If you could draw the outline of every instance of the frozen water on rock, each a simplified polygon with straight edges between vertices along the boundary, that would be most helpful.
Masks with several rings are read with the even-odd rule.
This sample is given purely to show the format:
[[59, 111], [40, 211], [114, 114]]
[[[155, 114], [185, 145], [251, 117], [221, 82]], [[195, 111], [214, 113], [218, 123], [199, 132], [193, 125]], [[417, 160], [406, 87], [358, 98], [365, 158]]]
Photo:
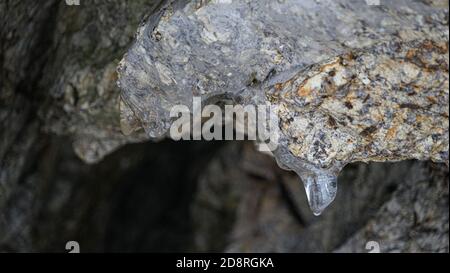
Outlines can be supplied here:
[[332, 203], [336, 196], [337, 190], [337, 177], [344, 164], [337, 164], [331, 168], [327, 169], [318, 168], [293, 156], [289, 151], [289, 150], [280, 145], [274, 154], [278, 164], [281, 168], [294, 171], [299, 176], [303, 183], [307, 197], [309, 205], [314, 215], [318, 216]]
[[[278, 1], [262, 0], [258, 1], [205, 1], [204, 5], [196, 6], [193, 1], [171, 1], [160, 13], [153, 16], [139, 29], [135, 42], [119, 65], [119, 84], [124, 105], [129, 106], [120, 119], [126, 132], [134, 132], [138, 126], [143, 127], [150, 139], [165, 138], [173, 120], [169, 114], [174, 105], [188, 105], [190, 110], [193, 97], [200, 96], [203, 101], [229, 102], [243, 104], [269, 104], [279, 108], [275, 112], [280, 125], [277, 134], [281, 139], [274, 153], [280, 167], [296, 172], [304, 184], [310, 207], [315, 215], [319, 215], [334, 200], [337, 189], [337, 176], [346, 163], [357, 161], [392, 161], [408, 159], [430, 160], [448, 163], [448, 67], [448, 8], [435, 5], [434, 1], [384, 1], [381, 6], [369, 6], [365, 1], [305, 0]], [[412, 96], [398, 90], [402, 86], [416, 87], [424, 92], [417, 92]], [[420, 117], [427, 122], [418, 123], [408, 117]], [[430, 20], [415, 20], [419, 15]], [[417, 64], [417, 58], [426, 62]], [[400, 112], [398, 116], [387, 113]]]

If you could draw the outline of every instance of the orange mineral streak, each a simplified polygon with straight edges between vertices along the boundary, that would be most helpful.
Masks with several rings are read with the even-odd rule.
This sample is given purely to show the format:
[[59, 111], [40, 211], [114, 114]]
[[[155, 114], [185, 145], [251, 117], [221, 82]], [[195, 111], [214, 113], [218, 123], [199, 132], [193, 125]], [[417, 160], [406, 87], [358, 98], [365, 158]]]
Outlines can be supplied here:
[[389, 139], [393, 139], [396, 135], [397, 131], [397, 127], [393, 126], [394, 127], [389, 128], [386, 134], [386, 138]]

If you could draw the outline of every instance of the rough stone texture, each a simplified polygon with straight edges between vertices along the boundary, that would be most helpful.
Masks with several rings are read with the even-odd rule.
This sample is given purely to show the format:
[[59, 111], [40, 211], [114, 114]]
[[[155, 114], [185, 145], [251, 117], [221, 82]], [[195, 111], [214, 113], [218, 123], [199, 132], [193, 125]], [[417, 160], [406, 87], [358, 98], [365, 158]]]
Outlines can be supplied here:
[[56, 107], [46, 108], [42, 110], [41, 114], [45, 120], [48, 130], [60, 134], [71, 135], [74, 139], [74, 148], [78, 155], [86, 161], [91, 163], [99, 160], [106, 154], [126, 143], [139, 141], [139, 136], [125, 138], [120, 131], [119, 122], [119, 91], [115, 83], [117, 79], [116, 68], [119, 61], [134, 37], [137, 27], [146, 14], [151, 14], [163, 1], [140, 1], [90, 1], [79, 6], [72, 6], [60, 5], [56, 18], [55, 31], [51, 34], [52, 45], [49, 49], [52, 53], [45, 68], [40, 84], [48, 88], [47, 93], [56, 102]]
[[198, 5], [194, 2], [171, 1], [159, 12], [152, 16], [138, 31], [136, 40], [118, 67], [123, 111], [121, 122], [124, 133], [130, 134], [142, 127], [151, 140], [166, 136], [175, 118], [170, 116], [171, 107], [181, 104], [193, 108], [193, 97], [198, 96], [206, 103], [227, 100], [246, 105], [270, 105], [280, 125], [270, 132], [279, 143], [274, 155], [281, 167], [295, 171], [304, 183], [312, 211], [317, 215], [334, 200], [337, 189], [336, 176], [347, 163], [359, 161], [396, 161], [408, 159], [429, 160], [448, 163], [449, 92], [448, 17], [448, 1], [388, 1], [379, 6], [370, 6], [364, 1], [318, 1], [310, 0], [270, 1], [222, 1], [216, 0]]
[[41, 69], [48, 57], [48, 53], [46, 49], [50, 42], [48, 36], [41, 34], [52, 30], [53, 22], [51, 15], [56, 6], [54, 1], [48, 1], [44, 4], [39, 4], [30, 0], [28, 5], [14, 1], [0, 1], [0, 61], [1, 65], [0, 78], [0, 132], [1, 136], [0, 149], [0, 210], [7, 201], [11, 197], [21, 178], [32, 163], [28, 159], [34, 157], [39, 145], [39, 133], [40, 123], [36, 118], [36, 110], [39, 106], [38, 98], [40, 94], [34, 89], [42, 76]]
[[[230, 97], [243, 103], [270, 103], [278, 106], [278, 115], [281, 120], [281, 145], [287, 145], [289, 151], [297, 158], [320, 168], [329, 169], [354, 161], [384, 161], [416, 158], [448, 163], [448, 10], [444, 2], [400, 1], [387, 1], [380, 6], [369, 6], [363, 1], [292, 1], [210, 1], [199, 7], [193, 2], [182, 5], [174, 1], [139, 30], [136, 41], [121, 63], [119, 69], [119, 80], [125, 105], [129, 107], [150, 137], [158, 137], [166, 134], [173, 118], [169, 117], [170, 108], [177, 104], [192, 105], [192, 96], [201, 96], [205, 101], [215, 97]], [[288, 167], [295, 169], [291, 162], [284, 162]]]
[[[370, 240], [379, 240], [383, 251], [448, 251], [448, 168], [442, 165], [430, 171], [430, 163], [417, 162], [353, 164], [347, 166], [340, 175], [341, 188], [333, 205], [319, 218], [313, 217], [308, 208], [305, 195], [293, 173], [280, 170], [271, 158], [256, 152], [249, 143], [162, 142], [127, 145], [110, 155], [106, 155], [125, 143], [140, 141], [149, 138], [140, 131], [124, 137], [119, 130], [119, 90], [114, 84], [115, 77], [114, 69], [130, 44], [141, 19], [161, 5], [161, 1], [81, 1], [81, 6], [66, 6], [64, 1], [2, 0], [0, 8], [0, 252], [64, 252], [65, 243], [70, 240], [80, 241], [82, 251], [258, 251], [365, 251], [364, 244]], [[273, 76], [268, 67], [254, 67], [255, 74], [238, 75], [242, 80], [225, 82], [246, 87], [251, 95], [265, 87], [264, 97], [254, 96], [259, 100], [271, 99], [270, 91], [275, 89], [278, 79], [309, 77], [326, 63], [347, 56], [349, 46], [356, 60], [374, 52], [394, 62], [408, 50], [413, 48], [406, 66], [416, 63], [421, 72], [418, 76], [420, 83], [434, 85], [439, 83], [428, 78], [428, 69], [441, 78], [444, 67], [448, 68], [448, 53], [436, 56], [428, 53], [442, 50], [441, 40], [447, 41], [448, 16], [444, 11], [417, 17], [417, 11], [427, 13], [431, 9], [442, 10], [448, 7], [447, 1], [413, 1], [382, 24], [388, 29], [390, 24], [411, 27], [397, 38], [386, 32], [387, 41], [375, 45], [365, 44], [384, 33], [377, 22], [366, 23], [374, 16], [355, 21], [362, 33], [361, 40], [349, 45], [332, 44], [339, 52], [328, 52], [329, 42], [310, 41], [320, 52], [311, 51], [306, 43], [290, 54], [299, 58], [294, 60], [282, 59], [275, 51], [260, 59], [261, 63], [280, 62]], [[399, 109], [409, 114], [432, 114], [434, 119], [423, 123], [424, 130], [441, 120], [424, 94], [437, 95], [438, 88], [416, 95], [412, 84], [404, 91], [415, 95], [414, 105]], [[140, 122], [127, 105], [122, 105], [122, 128], [131, 133]], [[438, 160], [445, 159], [445, 155], [432, 151], [449, 141], [444, 136], [433, 136], [433, 143], [418, 148], [435, 147], [419, 152]], [[319, 35], [326, 40], [336, 34], [312, 32], [313, 20], [321, 17], [312, 14], [303, 17], [310, 21], [309, 36]], [[398, 44], [401, 50], [391, 55], [388, 45], [405, 36], [412, 39]], [[195, 9], [204, 16], [216, 3], [202, 1]], [[211, 79], [199, 73], [202, 88], [215, 86], [205, 84]], [[344, 70], [359, 71], [364, 68], [351, 62]], [[370, 7], [370, 13], [381, 14], [386, 9], [382, 7]], [[448, 102], [448, 90], [445, 97], [437, 97], [437, 105]], [[163, 42], [167, 36], [156, 33], [155, 37]], [[381, 137], [384, 131], [377, 130], [372, 137]], [[339, 30], [352, 25], [347, 23], [335, 28]], [[342, 6], [330, 3], [343, 13]], [[354, 9], [363, 8], [355, 1]], [[287, 28], [279, 35], [289, 35]], [[422, 26], [416, 29], [414, 19]], [[91, 166], [84, 162], [99, 162]], [[173, 12], [182, 7], [174, 5]], [[439, 64], [423, 68], [428, 64]]]
[[390, 42], [369, 50], [337, 58], [325, 64], [320, 64], [309, 71], [300, 73], [284, 83], [277, 83], [274, 90], [270, 91], [273, 98], [271, 103], [279, 103], [282, 130], [288, 139], [289, 150], [296, 156], [325, 168], [332, 166], [334, 162], [402, 160], [412, 158], [424, 160], [429, 159], [438, 162], [448, 162], [448, 64], [448, 48], [446, 42], [442, 42], [441, 47], [428, 40], [409, 43]]
[[[33, 179], [29, 179], [39, 162], [46, 159], [42, 150], [49, 149], [49, 132], [69, 136], [65, 145], [74, 147], [78, 154], [88, 163], [99, 159], [126, 140], [118, 128], [119, 120], [118, 101], [119, 91], [115, 83], [115, 67], [131, 41], [139, 23], [146, 13], [151, 13], [162, 1], [92, 1], [87, 5], [67, 6], [64, 1], [15, 1], [5, 0], [0, 2], [0, 194], [0, 217], [1, 243], [12, 240], [14, 249], [18, 251], [30, 250], [31, 240], [30, 236], [33, 200], [42, 188]], [[139, 137], [127, 137], [126, 142], [134, 142]]]
[[[380, 252], [448, 252], [449, 248], [448, 244], [449, 238], [449, 223], [448, 218], [449, 194], [448, 173], [443, 166], [430, 166], [430, 168], [424, 168], [422, 164], [414, 172], [407, 175], [404, 183], [400, 184], [398, 190], [393, 194], [392, 198], [381, 207], [377, 213], [366, 225], [339, 248], [338, 247], [337, 252], [361, 252], [363, 248], [362, 242], [368, 238], [373, 238], [371, 239], [380, 243]], [[430, 172], [434, 172], [438, 176], [429, 177]]]

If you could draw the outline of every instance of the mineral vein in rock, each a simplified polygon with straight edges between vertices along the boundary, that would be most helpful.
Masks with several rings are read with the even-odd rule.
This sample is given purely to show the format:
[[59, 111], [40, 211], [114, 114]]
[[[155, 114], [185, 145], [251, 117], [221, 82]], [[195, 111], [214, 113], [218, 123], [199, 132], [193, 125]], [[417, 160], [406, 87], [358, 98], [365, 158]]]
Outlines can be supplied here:
[[281, 167], [293, 170], [302, 178], [313, 213], [320, 214], [335, 198], [338, 173], [347, 163], [357, 161], [393, 161], [409, 159], [431, 160], [448, 163], [448, 106], [449, 102], [448, 75], [448, 1], [382, 1], [380, 6], [370, 6], [364, 0], [342, 1], [287, 0], [279, 1], [211, 0], [200, 5], [196, 2], [172, 1], [157, 15], [150, 18], [139, 30], [135, 42], [119, 65], [119, 85], [122, 90], [122, 126], [127, 134], [142, 126], [150, 138], [165, 137], [173, 120], [169, 117], [170, 107], [179, 104], [191, 105], [193, 96], [201, 96], [204, 101], [218, 101], [225, 98], [249, 104], [275, 104], [279, 123], [280, 144], [274, 154]]

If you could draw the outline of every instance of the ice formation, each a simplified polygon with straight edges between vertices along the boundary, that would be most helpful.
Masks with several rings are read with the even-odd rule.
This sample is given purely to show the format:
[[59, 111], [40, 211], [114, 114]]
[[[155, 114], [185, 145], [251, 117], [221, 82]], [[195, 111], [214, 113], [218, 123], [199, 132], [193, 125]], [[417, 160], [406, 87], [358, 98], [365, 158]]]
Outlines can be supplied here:
[[169, 115], [171, 106], [182, 104], [191, 106], [192, 96], [201, 96], [204, 102], [219, 102], [224, 101], [242, 104], [269, 104], [276, 105], [280, 138], [278, 148], [274, 154], [281, 167], [295, 171], [303, 181], [311, 208], [317, 216], [335, 199], [339, 171], [348, 163], [356, 161], [393, 161], [409, 159], [430, 160], [448, 163], [448, 2], [442, 1], [382, 1], [380, 6], [367, 5], [366, 1], [302, 0], [221, 1], [215, 0], [199, 6], [194, 2], [170, 1], [160, 13], [148, 19], [139, 30], [135, 42], [119, 65], [119, 81], [123, 108], [122, 126], [128, 134], [143, 126], [150, 139], [166, 136], [172, 121]]

